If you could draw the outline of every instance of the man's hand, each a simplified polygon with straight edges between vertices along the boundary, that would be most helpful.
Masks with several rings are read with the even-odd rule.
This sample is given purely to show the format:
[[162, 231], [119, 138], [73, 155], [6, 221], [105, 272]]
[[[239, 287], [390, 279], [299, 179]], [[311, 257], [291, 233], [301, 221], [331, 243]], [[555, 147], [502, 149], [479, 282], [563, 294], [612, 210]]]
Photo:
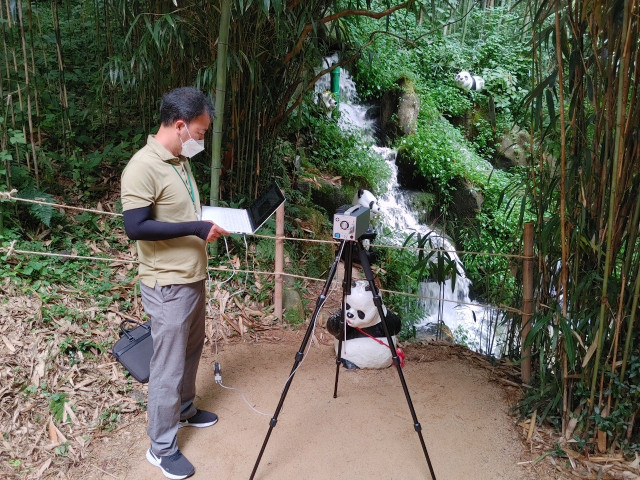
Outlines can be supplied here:
[[220, 236], [225, 235], [229, 235], [229, 232], [224, 229], [215, 223], [208, 221], [213, 224], [210, 230], [206, 239], [207, 242], [213, 242], [217, 240]]

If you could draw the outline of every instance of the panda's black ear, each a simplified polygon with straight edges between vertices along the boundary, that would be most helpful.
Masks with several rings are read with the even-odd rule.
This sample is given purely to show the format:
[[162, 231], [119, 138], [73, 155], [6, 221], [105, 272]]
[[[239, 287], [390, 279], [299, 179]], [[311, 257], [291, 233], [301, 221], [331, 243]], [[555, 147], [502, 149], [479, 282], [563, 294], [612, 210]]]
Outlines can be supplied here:
[[363, 189], [359, 189], [358, 192], [358, 198], [362, 197], [364, 191]]
[[351, 282], [351, 287], [354, 288], [356, 287], [356, 283], [353, 279]]

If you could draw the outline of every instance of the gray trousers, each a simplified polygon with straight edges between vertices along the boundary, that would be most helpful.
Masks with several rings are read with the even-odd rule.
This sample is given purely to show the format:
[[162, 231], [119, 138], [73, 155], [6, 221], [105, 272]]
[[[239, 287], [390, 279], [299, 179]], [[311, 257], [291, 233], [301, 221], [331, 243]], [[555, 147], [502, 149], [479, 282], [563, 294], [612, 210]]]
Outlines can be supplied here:
[[189, 284], [148, 287], [140, 283], [144, 310], [151, 319], [151, 332], [154, 348], [154, 352], [151, 360], [148, 393], [148, 427], [147, 432], [151, 440], [152, 451], [157, 455], [170, 455], [178, 451], [177, 440], [178, 421], [192, 417], [197, 411], [194, 405], [196, 376], [205, 336], [205, 280]]

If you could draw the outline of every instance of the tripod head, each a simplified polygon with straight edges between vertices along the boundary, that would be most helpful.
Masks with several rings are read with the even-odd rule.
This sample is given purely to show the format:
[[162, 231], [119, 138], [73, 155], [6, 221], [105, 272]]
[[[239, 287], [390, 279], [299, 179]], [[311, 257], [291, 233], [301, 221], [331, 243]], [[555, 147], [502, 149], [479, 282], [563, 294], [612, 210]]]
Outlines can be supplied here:
[[373, 229], [368, 230], [359, 237], [357, 241], [347, 241], [343, 250], [341, 258], [341, 261], [346, 262], [347, 260], [347, 249], [350, 249], [351, 253], [351, 262], [355, 264], [360, 264], [360, 258], [359, 254], [362, 246], [362, 250], [368, 258], [370, 264], [375, 264], [378, 259], [378, 251], [372, 247], [363, 243], [365, 241], [372, 241], [376, 239], [377, 234]]

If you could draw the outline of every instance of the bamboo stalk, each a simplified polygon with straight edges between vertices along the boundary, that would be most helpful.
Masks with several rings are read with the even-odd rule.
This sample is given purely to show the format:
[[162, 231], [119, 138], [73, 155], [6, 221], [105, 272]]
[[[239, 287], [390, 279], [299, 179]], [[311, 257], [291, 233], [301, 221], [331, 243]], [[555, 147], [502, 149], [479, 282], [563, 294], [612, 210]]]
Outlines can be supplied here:
[[[30, 46], [31, 68], [35, 75], [37, 73], [35, 62], [35, 55], [34, 29], [34, 25], [32, 4], [32, 0], [28, 0], [28, 14], [29, 24]], [[40, 119], [40, 112], [37, 82], [33, 87], [34, 100], [36, 115], [36, 119]], [[40, 122], [36, 121], [37, 125], [36, 129], [38, 145], [42, 145], [41, 127]]]
[[[623, 93], [624, 75], [619, 75], [616, 108], [615, 137], [613, 161], [609, 197], [606, 240], [606, 252], [600, 310], [598, 322], [599, 341], [594, 362], [594, 372], [592, 378], [590, 398], [590, 413], [594, 406], [595, 390], [600, 358], [604, 341], [604, 328], [606, 313], [609, 278], [613, 261], [613, 252], [612, 245], [614, 225], [615, 203], [617, 193], [619, 165], [625, 150], [621, 147], [625, 137], [622, 127], [625, 109], [625, 99]], [[627, 43], [629, 15], [629, 0], [624, 0], [624, 12], [622, 36], [623, 43]], [[628, 57], [623, 54], [620, 59], [621, 71], [626, 71]]]
[[28, 67], [29, 61], [27, 53], [23, 17], [23, 9], [21, 0], [17, 0], [17, 4], [19, 24], [22, 49], [25, 81], [25, 85], [27, 100], [27, 118], [29, 130], [29, 142], [32, 150], [34, 174], [37, 187], [40, 183], [37, 156], [35, 144], [32, 111], [30, 90], [31, 90], [29, 71]]
[[[9, 61], [9, 57], [7, 43], [7, 38], [6, 23], [2, 21], [1, 25], [3, 41], [3, 45], [5, 66], [5, 73], [2, 77], [2, 80], [0, 84], [2, 90], [0, 93], [3, 99], [5, 96], [5, 75], [7, 82], [6, 88], [7, 92], [11, 92], [11, 83]], [[4, 12], [0, 4], [0, 20], [4, 20]]]
[[222, 0], [221, 5], [221, 12], [218, 45], [216, 75], [217, 73], [215, 103], [216, 111], [216, 116], [213, 123], [213, 130], [211, 164], [210, 205], [215, 206], [219, 204], [219, 186], [221, 170], [221, 150], [223, 130], [222, 132], [224, 117], [225, 98], [227, 79], [227, 54], [229, 38], [229, 33], [231, 13], [231, 0]]
[[[13, 61], [13, 69], [15, 73], [16, 85], [16, 92], [18, 95], [18, 103], [20, 108], [20, 112], [24, 112], [24, 107], [22, 95], [22, 89], [19, 77], [20, 71], [18, 66], [15, 46], [12, 41], [10, 51]], [[7, 25], [9, 29], [11, 41], [11, 33], [14, 23], [12, 19], [9, 0], [6, 1], [7, 19]], [[11, 102], [12, 114], [12, 128], [17, 129], [16, 119], [14, 109], [14, 103], [12, 98]], [[20, 152], [17, 142], [15, 145], [17, 162], [20, 162]], [[25, 125], [24, 122], [19, 126], [22, 130], [24, 138], [27, 138]], [[25, 159], [27, 163], [27, 169], [31, 170], [29, 155], [25, 154]]]
[[631, 312], [629, 318], [622, 363], [620, 374], [620, 379], [623, 380], [625, 375], [632, 344], [636, 314], [638, 307], [640, 292], [640, 276], [636, 276], [635, 279], [634, 291]]
[[[558, 99], [560, 114], [560, 137], [561, 159], [560, 188], [560, 216], [561, 238], [561, 284], [558, 291], [562, 293], [563, 298], [562, 305], [562, 317], [558, 318], [558, 325], [567, 320], [568, 292], [567, 288], [569, 267], [568, 262], [568, 254], [569, 244], [567, 236], [566, 201], [566, 178], [567, 174], [566, 161], [566, 136], [564, 94], [564, 64], [562, 55], [560, 17], [558, 3], [555, 3], [555, 19], [556, 47], [558, 74]], [[562, 435], [566, 433], [568, 401], [568, 382], [567, 378], [568, 372], [566, 344], [561, 341], [562, 375], [563, 390], [562, 415]]]
[[56, 0], [52, 0], [51, 3], [52, 18], [56, 41], [56, 47], [59, 75], [59, 95], [62, 111], [61, 128], [63, 147], [64, 151], [68, 152], [67, 131], [67, 124], [68, 126], [68, 130], [71, 130], [70, 120], [68, 114], [68, 99], [66, 87], [65, 76], [60, 28], [58, 17], [57, 2]]
[[523, 306], [521, 342], [521, 379], [524, 384], [529, 384], [531, 380], [531, 347], [525, 347], [525, 341], [531, 329], [531, 321], [533, 313], [533, 298], [534, 290], [533, 267], [533, 256], [534, 252], [533, 247], [534, 226], [532, 222], [528, 222], [524, 224], [523, 281]]
[[283, 319], [283, 281], [284, 251], [284, 222], [285, 220], [284, 205], [283, 203], [276, 211], [276, 231], [275, 254], [275, 266], [274, 309], [275, 316], [282, 321]]

